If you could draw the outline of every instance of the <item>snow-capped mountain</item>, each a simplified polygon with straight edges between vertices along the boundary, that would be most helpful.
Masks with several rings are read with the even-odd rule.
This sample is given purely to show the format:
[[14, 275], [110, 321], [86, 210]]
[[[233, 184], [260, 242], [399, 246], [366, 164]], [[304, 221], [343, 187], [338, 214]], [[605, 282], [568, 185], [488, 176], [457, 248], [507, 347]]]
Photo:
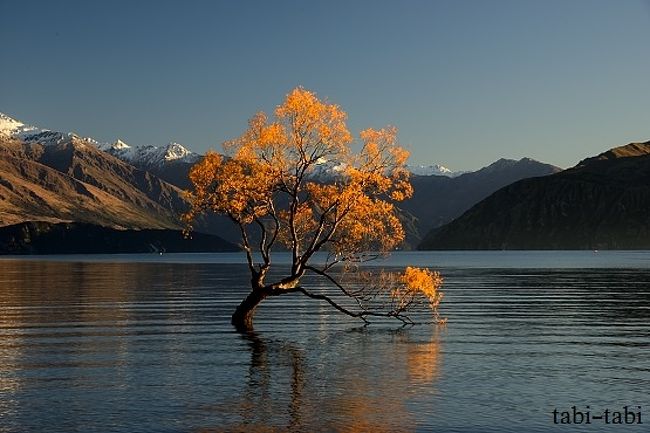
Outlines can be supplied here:
[[433, 175], [451, 177], [456, 177], [466, 172], [458, 171], [453, 171], [448, 168], [438, 164], [434, 164], [430, 165], [407, 165], [406, 167], [413, 175], [420, 176], [431, 176]]
[[[118, 139], [113, 143], [102, 143], [90, 137], [82, 137], [83, 141], [93, 145], [100, 150], [107, 152], [126, 162], [141, 168], [148, 168], [159, 167], [174, 161], [193, 163], [200, 159], [200, 155], [187, 149], [183, 145], [173, 142], [163, 146], [146, 145], [142, 146], [132, 146]], [[37, 142], [43, 145], [53, 145], [68, 141], [73, 137], [82, 138], [71, 132], [66, 133], [57, 131], [53, 131], [26, 124], [0, 112], [0, 135], [11, 136], [28, 143]]]
[[27, 143], [38, 142], [46, 145], [51, 144], [57, 144], [68, 140], [72, 137], [77, 135], [70, 133], [65, 133], [48, 130], [25, 124], [2, 113], [0, 113], [0, 135], [10, 136], [18, 138]]
[[28, 134], [40, 131], [39, 129], [33, 126], [25, 124], [2, 113], [0, 113], [0, 134], [4, 135], [13, 136], [20, 136], [24, 134]]
[[111, 144], [99, 144], [99, 149], [107, 152], [119, 158], [136, 166], [141, 167], [149, 168], [162, 166], [171, 162], [180, 162], [193, 163], [198, 161], [202, 157], [198, 154], [189, 150], [179, 143], [172, 142], [164, 146], [145, 145], [141, 146], [131, 146], [119, 139]]
[[[83, 137], [82, 140], [130, 164], [143, 169], [151, 169], [160, 168], [175, 162], [193, 164], [200, 159], [201, 155], [191, 151], [179, 143], [172, 142], [163, 146], [148, 145], [132, 146], [119, 139], [112, 143], [102, 143], [90, 137]], [[82, 138], [71, 132], [65, 133], [41, 128], [23, 123], [0, 112], [0, 135], [6, 135], [15, 137], [27, 142], [37, 142], [44, 145], [61, 143], [69, 140], [73, 137]], [[438, 164], [429, 165], [407, 165], [407, 169], [415, 176], [429, 176], [434, 175], [452, 177], [456, 177], [466, 172], [457, 172]], [[330, 179], [338, 176], [345, 168], [344, 164], [322, 159], [314, 168], [310, 176], [317, 178]]]
[[308, 174], [310, 178], [318, 180], [333, 180], [339, 177], [346, 168], [348, 166], [344, 163], [339, 163], [335, 161], [330, 161], [324, 158], [320, 158], [312, 168]]
[[[323, 179], [332, 179], [338, 177], [345, 170], [346, 166], [344, 163], [339, 163], [335, 161], [329, 161], [323, 158], [321, 158], [313, 168], [309, 175], [314, 178]], [[440, 176], [444, 176], [452, 178], [460, 175], [466, 173], [461, 171], [453, 171], [441, 165], [434, 164], [432, 165], [406, 165], [407, 170], [413, 175], [418, 176], [430, 176], [435, 175]]]

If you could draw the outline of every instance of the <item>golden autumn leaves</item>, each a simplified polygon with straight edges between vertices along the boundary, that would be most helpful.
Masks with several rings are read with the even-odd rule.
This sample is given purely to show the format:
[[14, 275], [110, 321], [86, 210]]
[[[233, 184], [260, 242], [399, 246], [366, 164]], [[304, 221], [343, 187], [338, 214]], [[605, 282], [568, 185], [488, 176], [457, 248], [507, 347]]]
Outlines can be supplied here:
[[[397, 145], [397, 128], [369, 129], [360, 132], [361, 151], [357, 153], [350, 151], [353, 138], [346, 125], [347, 114], [337, 106], [320, 100], [314, 93], [299, 87], [290, 92], [283, 103], [276, 109], [272, 120], [260, 112], [252, 118], [246, 131], [239, 137], [224, 144], [226, 156], [210, 153], [192, 168], [189, 176], [194, 188], [188, 194], [192, 207], [184, 217], [188, 223], [204, 211], [227, 215], [242, 231], [243, 247], [247, 251], [251, 272], [255, 272], [250, 252], [254, 249], [248, 229], [255, 228], [260, 239], [259, 248], [265, 262], [257, 266], [263, 273], [270, 265], [271, 248], [277, 240], [293, 253], [292, 275], [287, 278], [294, 288], [307, 270], [325, 275], [336, 263], [358, 261], [361, 254], [368, 251], [388, 252], [394, 249], [403, 241], [405, 234], [393, 203], [410, 197], [412, 193], [408, 171], [404, 168], [409, 153]], [[417, 296], [424, 297], [435, 310], [441, 297], [437, 291], [442, 281], [439, 275], [423, 269], [407, 268], [391, 296], [399, 298], [400, 312]], [[330, 252], [325, 268], [317, 269], [310, 265], [312, 256], [317, 250]], [[337, 170], [326, 180], [316, 178], [313, 173], [326, 163], [336, 164]]]
[[413, 302], [418, 296], [423, 296], [427, 301], [427, 305], [433, 312], [437, 314], [437, 308], [444, 295], [437, 290], [442, 284], [442, 278], [439, 273], [427, 269], [423, 269], [412, 267], [407, 267], [402, 275], [400, 275], [400, 284], [398, 284], [391, 294], [401, 305], [402, 308], [409, 302]]

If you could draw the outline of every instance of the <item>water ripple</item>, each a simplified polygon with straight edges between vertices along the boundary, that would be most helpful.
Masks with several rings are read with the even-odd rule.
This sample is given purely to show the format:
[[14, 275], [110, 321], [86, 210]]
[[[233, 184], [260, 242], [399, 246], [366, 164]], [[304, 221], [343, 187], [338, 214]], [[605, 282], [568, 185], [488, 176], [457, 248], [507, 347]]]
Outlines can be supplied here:
[[[613, 267], [580, 266], [592, 256], [553, 253], [516, 256], [517, 267], [504, 268], [500, 251], [489, 255], [463, 257], [404, 253], [393, 262], [441, 263], [445, 281], [442, 314], [448, 318], [448, 326], [401, 329], [385, 325], [364, 327], [318, 303], [296, 296], [273, 299], [260, 307], [256, 322], [258, 334], [239, 335], [228, 324], [232, 310], [246, 292], [245, 267], [231, 258], [214, 265], [203, 254], [194, 262], [185, 256], [163, 262], [90, 259], [83, 261], [0, 260], [0, 432], [46, 431], [63, 432], [373, 431], [402, 432], [415, 431], [480, 432], [553, 431], [550, 410], [578, 405], [613, 409], [628, 405], [648, 405], [650, 332], [650, 266], [626, 267], [624, 263], [647, 263], [648, 253], [636, 252], [616, 257]], [[591, 431], [609, 431], [605, 425], [593, 425]]]

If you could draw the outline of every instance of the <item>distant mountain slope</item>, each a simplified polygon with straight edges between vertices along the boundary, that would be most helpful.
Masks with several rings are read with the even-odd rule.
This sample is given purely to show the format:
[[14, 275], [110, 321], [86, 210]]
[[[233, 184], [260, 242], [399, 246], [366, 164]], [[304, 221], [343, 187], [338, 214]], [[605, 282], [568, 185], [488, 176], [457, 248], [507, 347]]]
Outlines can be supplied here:
[[47, 146], [36, 143], [27, 144], [5, 137], [0, 140], [0, 226], [31, 220], [62, 221], [77, 221], [113, 227], [136, 228], [180, 228], [178, 215], [184, 206], [180, 190], [147, 173], [128, 165], [105, 153], [98, 150], [76, 137], [69, 137], [66, 141]]
[[[189, 207], [182, 190], [190, 186], [187, 176], [190, 167], [202, 157], [174, 142], [164, 147], [148, 146], [132, 147], [119, 141], [109, 146], [91, 138], [31, 126], [0, 113], [0, 226], [30, 221], [68, 222], [73, 221], [112, 227], [141, 229], [148, 228], [181, 228], [180, 215]], [[226, 217], [208, 216], [199, 220], [195, 226], [196, 231], [226, 236], [235, 241], [239, 233]]]
[[523, 180], [503, 188], [473, 207], [460, 217], [447, 225], [429, 233], [421, 245], [421, 249], [619, 249], [650, 248], [650, 142], [634, 143], [609, 150], [595, 157], [586, 159], [573, 168], [550, 176]]
[[[181, 190], [191, 188], [188, 175], [191, 166], [202, 157], [175, 142], [165, 146], [132, 146], [120, 140], [108, 144], [86, 137], [38, 128], [0, 114], [0, 147], [0, 157], [7, 156], [4, 162], [8, 167], [0, 176], [4, 183], [0, 188], [0, 209], [6, 210], [0, 217], [0, 226], [31, 220], [58, 221], [75, 221], [112, 227], [135, 228], [180, 228], [179, 215], [188, 207]], [[408, 234], [405, 248], [412, 248], [420, 242], [424, 233], [451, 220], [497, 189], [521, 178], [544, 175], [560, 169], [528, 159], [517, 161], [503, 159], [475, 172], [460, 174], [438, 165], [410, 166], [411, 171], [427, 176], [413, 176], [414, 197], [401, 204], [403, 220]], [[232, 241], [238, 239], [239, 233], [228, 218], [210, 215], [202, 218], [196, 226], [197, 230], [220, 235]], [[309, 175], [321, 181], [328, 181], [340, 175], [342, 166], [335, 161], [322, 160]], [[430, 173], [440, 173], [444, 176], [435, 176]]]
[[422, 236], [433, 228], [438, 227], [449, 222], [460, 215], [472, 206], [502, 187], [524, 178], [543, 176], [562, 170], [555, 166], [539, 162], [528, 158], [517, 160], [501, 159], [477, 171], [463, 174], [454, 178], [443, 176], [413, 176], [411, 180], [414, 190], [414, 194], [412, 198], [401, 203], [398, 207], [414, 216], [418, 221], [414, 223], [420, 233], [414, 233], [412, 229], [409, 234], [409, 240], [415, 247], [420, 241]]
[[182, 161], [171, 161], [161, 165], [147, 168], [146, 170], [167, 182], [183, 190], [188, 190], [192, 188], [192, 185], [189, 179], [189, 173], [194, 163]]
[[0, 140], [0, 226], [30, 220], [65, 221], [77, 220], [118, 227], [175, 227], [174, 223], [168, 219], [161, 219], [138, 206], [122, 200], [99, 187], [85, 182], [38, 161], [42, 150], [36, 144], [23, 149], [22, 144]]
[[[423, 176], [412, 175], [411, 182], [414, 188], [413, 198], [400, 203], [401, 217], [407, 233], [406, 248], [415, 248], [430, 229], [444, 224], [459, 216], [473, 205], [500, 188], [511, 183], [524, 178], [546, 175], [560, 171], [559, 167], [543, 163], [528, 158], [524, 158], [518, 161], [502, 159], [475, 172], [461, 173], [448, 171], [443, 175], [430, 175], [427, 170], [419, 171], [428, 174]], [[178, 160], [147, 169], [163, 179], [183, 189], [191, 189], [191, 184], [188, 177], [189, 171], [193, 164]], [[342, 171], [338, 164], [331, 162], [324, 162], [315, 167], [311, 177], [325, 181], [332, 180]], [[214, 221], [214, 217], [208, 219]]]
[[147, 229], [143, 230], [121, 230], [81, 223], [27, 222], [0, 228], [0, 254], [88, 254], [145, 253], [203, 252], [237, 251], [237, 247], [216, 236], [198, 233], [193, 234], [192, 239], [186, 239], [180, 231]]
[[165, 182], [148, 172], [134, 167], [106, 153], [101, 151], [77, 138], [71, 138], [69, 141], [50, 146], [44, 146], [38, 161], [74, 178], [97, 187], [124, 201], [134, 204], [156, 214], [161, 218], [178, 222], [178, 216], [185, 208], [185, 203], [181, 197], [182, 191], [178, 188]]

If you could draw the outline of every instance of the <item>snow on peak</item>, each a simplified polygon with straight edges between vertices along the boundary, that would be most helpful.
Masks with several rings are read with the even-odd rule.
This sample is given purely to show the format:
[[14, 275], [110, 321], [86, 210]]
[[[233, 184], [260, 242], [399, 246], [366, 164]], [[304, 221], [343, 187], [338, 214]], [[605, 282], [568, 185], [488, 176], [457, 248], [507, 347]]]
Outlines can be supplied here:
[[165, 146], [144, 145], [140, 146], [132, 146], [119, 139], [111, 145], [100, 145], [99, 148], [111, 154], [116, 157], [141, 168], [148, 168], [159, 167], [167, 163], [178, 161], [192, 163], [200, 160], [200, 155], [189, 150], [179, 143], [172, 142]]
[[344, 172], [347, 167], [347, 163], [340, 163], [336, 161], [331, 161], [321, 157], [316, 162], [312, 167], [308, 175], [311, 178], [325, 180], [329, 180], [337, 178]]
[[129, 149], [131, 146], [119, 139], [117, 139], [111, 146], [112, 149], [120, 150], [121, 149]]
[[9, 136], [20, 137], [27, 134], [42, 132], [40, 129], [30, 125], [27, 125], [5, 114], [0, 112], [0, 134]]
[[165, 147], [164, 158], [165, 161], [171, 161], [180, 160], [188, 162], [192, 162], [197, 159], [198, 155], [190, 151], [182, 145], [175, 142], [171, 142]]
[[115, 142], [111, 143], [98, 143], [96, 147], [101, 150], [110, 154], [124, 161], [131, 162], [136, 156], [136, 149], [133, 148], [125, 142], [118, 138]]
[[[102, 150], [124, 161], [142, 168], [160, 167], [167, 163], [176, 162], [194, 163], [200, 159], [200, 155], [189, 150], [183, 145], [176, 142], [171, 142], [163, 146], [146, 145], [132, 146], [119, 139], [112, 143], [102, 143], [85, 136], [82, 141], [89, 143]], [[26, 142], [45, 144], [44, 145], [61, 143], [75, 137], [80, 138], [75, 134], [52, 131], [25, 124], [0, 112], [0, 135], [6, 135], [18, 138]], [[346, 169], [346, 165], [335, 161], [331, 161], [321, 158], [313, 168], [311, 176], [319, 178], [330, 178], [339, 176]], [[429, 165], [407, 165], [407, 169], [414, 175], [423, 176], [437, 175], [442, 176], [455, 177], [463, 173], [453, 171], [439, 164]]]
[[[348, 166], [344, 163], [339, 163], [336, 161], [331, 161], [324, 158], [319, 158], [314, 166], [310, 170], [309, 176], [313, 178], [326, 179], [332, 179], [338, 177]], [[406, 168], [412, 175], [421, 176], [429, 176], [434, 175], [452, 177], [456, 177], [466, 172], [453, 171], [439, 164], [434, 164], [430, 165], [407, 165]]]
[[[148, 168], [161, 166], [167, 163], [176, 161], [194, 163], [200, 159], [200, 155], [189, 150], [179, 143], [172, 142], [164, 146], [145, 145], [141, 146], [132, 146], [119, 139], [112, 143], [99, 142], [89, 137], [83, 137], [83, 141], [122, 160], [142, 168]], [[44, 145], [58, 144], [76, 138], [82, 138], [71, 132], [66, 133], [44, 129], [26, 124], [0, 112], [0, 135], [18, 138], [27, 143], [38, 143]]]
[[[3, 135], [17, 138], [27, 143], [38, 143], [44, 145], [54, 145], [69, 141], [73, 138], [79, 138], [75, 133], [66, 133], [40, 128], [30, 125], [25, 124], [3, 113], [0, 113], [0, 135]], [[84, 139], [94, 144], [96, 143], [93, 139]]]
[[438, 164], [432, 164], [430, 165], [407, 165], [406, 167], [413, 175], [420, 176], [430, 176], [435, 175], [440, 176], [455, 177], [463, 173], [453, 171], [448, 168]]

